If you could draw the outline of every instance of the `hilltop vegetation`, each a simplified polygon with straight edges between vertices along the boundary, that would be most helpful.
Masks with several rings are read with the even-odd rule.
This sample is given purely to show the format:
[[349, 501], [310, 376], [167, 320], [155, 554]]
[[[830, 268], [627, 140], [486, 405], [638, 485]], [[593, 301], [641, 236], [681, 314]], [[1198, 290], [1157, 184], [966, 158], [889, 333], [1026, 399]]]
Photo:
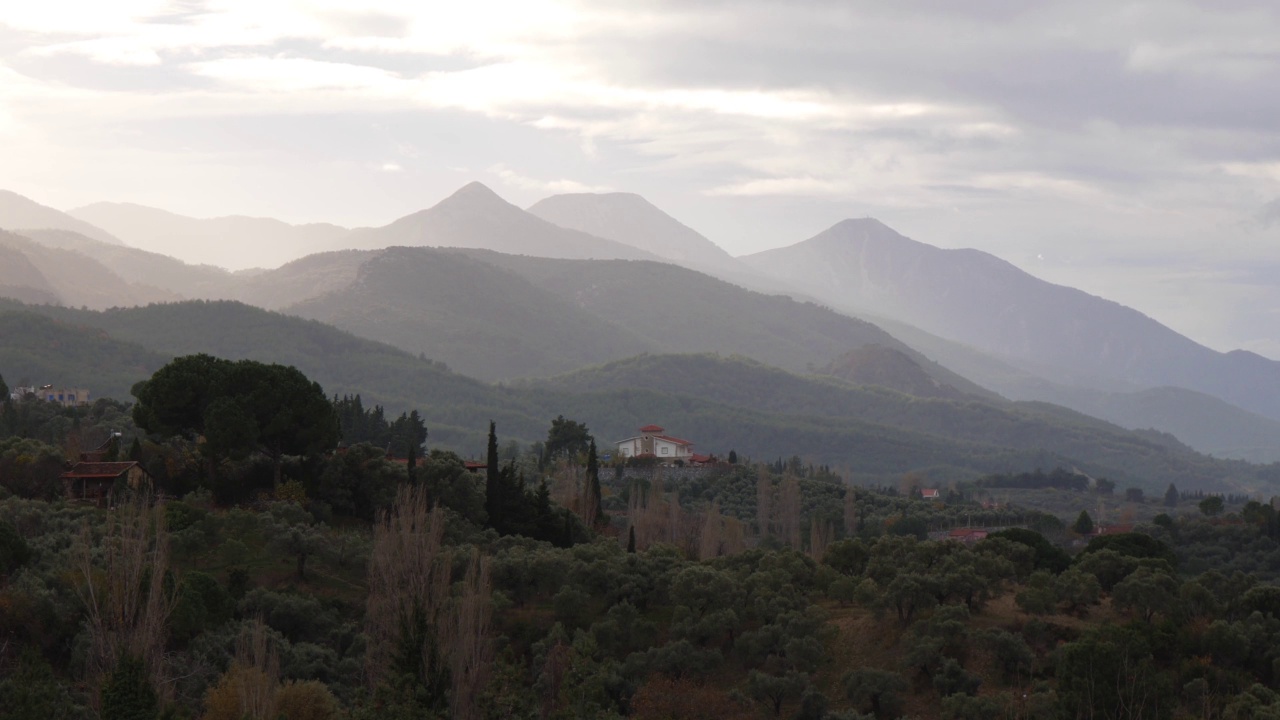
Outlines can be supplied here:
[[[816, 463], [842, 467], [860, 481], [887, 482], [904, 472], [919, 471], [943, 483], [985, 473], [1064, 465], [1156, 491], [1172, 480], [1182, 486], [1252, 492], [1271, 486], [1259, 467], [1198, 456], [1170, 439], [1131, 432], [1045, 404], [915, 398], [886, 390], [854, 386], [832, 378], [795, 376], [751, 361], [707, 356], [641, 357], [541, 383], [494, 387], [450, 371], [439, 363], [341, 332], [328, 326], [228, 302], [193, 302], [94, 312], [48, 307], [12, 308], [2, 315], [23, 328], [3, 350], [9, 357], [26, 358], [9, 376], [50, 379], [50, 369], [59, 369], [58, 382], [82, 382], [97, 394], [127, 398], [130, 387], [171, 357], [202, 352], [234, 360], [245, 359], [293, 365], [321, 383], [330, 395], [357, 394], [396, 413], [420, 408], [439, 446], [470, 454], [483, 445], [483, 426], [492, 418], [523, 443], [538, 439], [545, 417], [563, 414], [582, 418], [606, 439], [618, 439], [657, 419], [698, 443], [700, 451], [725, 453], [731, 448], [749, 448], [760, 457], [801, 455]], [[76, 345], [96, 350], [81, 355]], [[33, 311], [59, 320], [53, 324]]]
[[[599, 467], [587, 427], [559, 416], [539, 449], [503, 451], [491, 425], [487, 467], [474, 477], [455, 454], [435, 450], [405, 465], [365, 442], [333, 452], [332, 440], [297, 450], [273, 479], [269, 453], [230, 454], [191, 439], [194, 418], [227, 420], [228, 393], [187, 393], [162, 373], [212, 359], [191, 358], [169, 365], [147, 385], [145, 418], [166, 407], [165, 431], [148, 435], [127, 426], [131, 454], [154, 470], [158, 489], [185, 497], [157, 504], [118, 487], [113, 511], [42, 498], [60, 494], [0, 481], [0, 706], [19, 717], [337, 719], [405, 718], [808, 718], [812, 720], [1029, 717], [1266, 717], [1280, 708], [1274, 685], [1280, 622], [1275, 586], [1280, 514], [1256, 501], [1225, 517], [1161, 515], [1138, 532], [1096, 537], [1073, 556], [1073, 535], [1057, 517], [1014, 507], [984, 508], [956, 494], [944, 503], [889, 489], [853, 489], [829, 469], [794, 459], [772, 465], [724, 464], [685, 478], [664, 478], [662, 469], [624, 480], [625, 468]], [[368, 433], [416, 446], [426, 434], [347, 398], [338, 413], [345, 434]], [[971, 543], [926, 540], [927, 533], [968, 521], [993, 531]], [[1068, 472], [990, 478], [993, 483], [1075, 483]], [[30, 400], [44, 427], [73, 412]], [[250, 392], [235, 403], [284, 403], [291, 401]], [[10, 441], [0, 426], [0, 470]]]

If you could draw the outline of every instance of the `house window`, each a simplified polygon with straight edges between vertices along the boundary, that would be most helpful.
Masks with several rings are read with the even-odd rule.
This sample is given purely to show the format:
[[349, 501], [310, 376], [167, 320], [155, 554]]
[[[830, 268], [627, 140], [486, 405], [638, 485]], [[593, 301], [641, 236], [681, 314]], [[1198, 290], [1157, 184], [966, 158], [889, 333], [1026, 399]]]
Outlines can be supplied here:
[[661, 448], [661, 454], [665, 455], [669, 454], [669, 448], [665, 446]]

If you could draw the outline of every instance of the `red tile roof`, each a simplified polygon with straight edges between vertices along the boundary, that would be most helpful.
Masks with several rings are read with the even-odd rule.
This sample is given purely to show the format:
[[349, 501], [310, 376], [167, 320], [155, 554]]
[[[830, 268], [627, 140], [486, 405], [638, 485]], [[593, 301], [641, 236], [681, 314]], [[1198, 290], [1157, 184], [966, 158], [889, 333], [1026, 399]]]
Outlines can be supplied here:
[[921, 488], [921, 494], [923, 498], [927, 499], [940, 498], [940, 491], [936, 489]]
[[648, 434], [653, 433], [662, 433], [665, 429], [656, 425], [651, 424], [639, 428], [639, 432]]
[[688, 446], [693, 446], [692, 442], [668, 436], [664, 435], [655, 435], [655, 439], [659, 439], [679, 445]]
[[138, 466], [138, 462], [80, 462], [60, 477], [67, 479], [90, 479], [117, 478], [129, 471], [133, 467]]
[[709, 455], [693, 454], [690, 458], [691, 461], [697, 463], [706, 463], [711, 461], [713, 457]]

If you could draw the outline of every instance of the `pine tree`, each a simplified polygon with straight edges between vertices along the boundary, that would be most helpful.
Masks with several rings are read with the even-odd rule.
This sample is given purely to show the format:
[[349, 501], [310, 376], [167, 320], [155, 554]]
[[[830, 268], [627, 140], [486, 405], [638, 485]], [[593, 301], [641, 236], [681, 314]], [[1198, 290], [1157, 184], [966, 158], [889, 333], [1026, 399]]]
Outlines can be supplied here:
[[130, 447], [128, 458], [131, 461], [138, 462], [142, 462], [142, 447], [139, 439], [135, 437]]
[[731, 449], [728, 455], [727, 461], [731, 464], [736, 465], [738, 461], [738, 457], [735, 450]]
[[629, 537], [627, 547], [627, 552], [631, 554], [636, 554], [636, 538], [634, 526], [629, 529]]
[[1164, 505], [1170, 507], [1176, 507], [1179, 501], [1180, 496], [1178, 491], [1173, 483], [1170, 483], [1168, 488], [1164, 496]]

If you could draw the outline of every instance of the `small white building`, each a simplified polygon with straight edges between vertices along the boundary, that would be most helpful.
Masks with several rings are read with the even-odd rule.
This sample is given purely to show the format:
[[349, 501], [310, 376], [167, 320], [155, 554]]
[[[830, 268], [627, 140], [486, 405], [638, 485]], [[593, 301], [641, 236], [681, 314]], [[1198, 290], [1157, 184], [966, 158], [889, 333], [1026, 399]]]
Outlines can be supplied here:
[[676, 460], [689, 461], [693, 459], [693, 442], [665, 435], [663, 428], [656, 425], [648, 425], [639, 429], [639, 435], [617, 442], [617, 452], [622, 458], [641, 457], [654, 457], [662, 461], [672, 461]]

